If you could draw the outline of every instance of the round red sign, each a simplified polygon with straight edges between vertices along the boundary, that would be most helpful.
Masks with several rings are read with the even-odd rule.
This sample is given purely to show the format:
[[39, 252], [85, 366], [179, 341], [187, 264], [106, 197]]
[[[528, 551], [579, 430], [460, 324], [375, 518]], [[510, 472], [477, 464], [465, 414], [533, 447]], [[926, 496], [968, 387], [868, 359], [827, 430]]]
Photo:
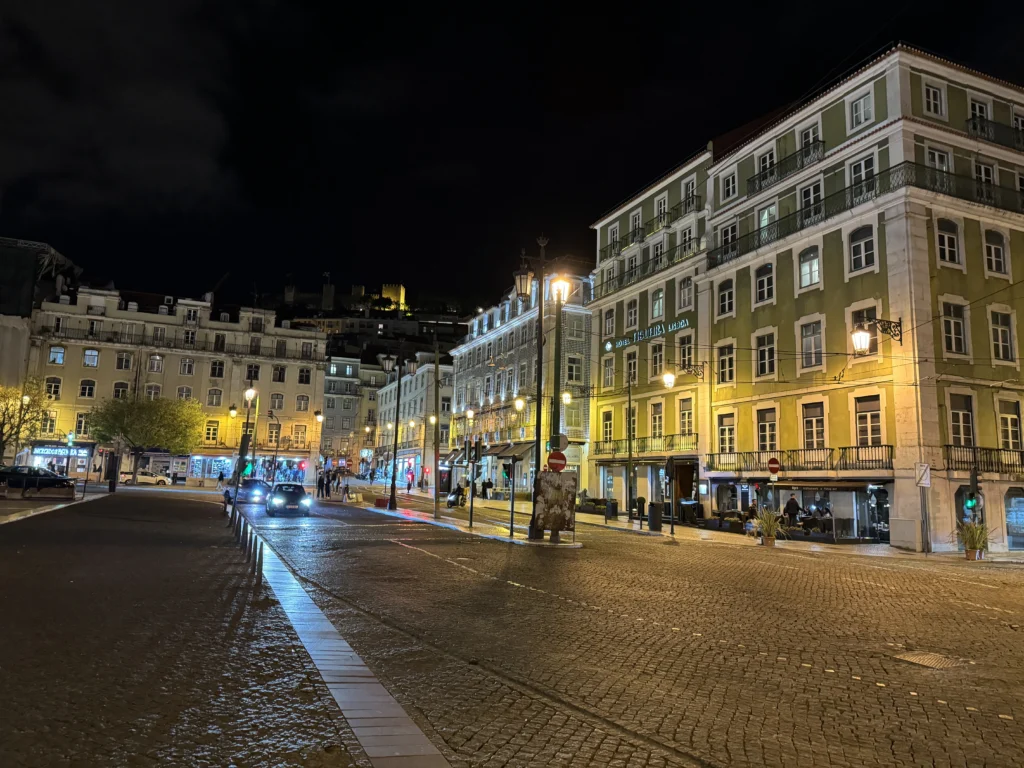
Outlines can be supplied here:
[[547, 458], [547, 463], [550, 470], [556, 472], [560, 472], [566, 467], [566, 457], [561, 451], [552, 451]]
[[781, 465], [778, 459], [773, 457], [768, 460], [768, 468], [770, 473], [774, 474], [778, 474], [780, 470]]

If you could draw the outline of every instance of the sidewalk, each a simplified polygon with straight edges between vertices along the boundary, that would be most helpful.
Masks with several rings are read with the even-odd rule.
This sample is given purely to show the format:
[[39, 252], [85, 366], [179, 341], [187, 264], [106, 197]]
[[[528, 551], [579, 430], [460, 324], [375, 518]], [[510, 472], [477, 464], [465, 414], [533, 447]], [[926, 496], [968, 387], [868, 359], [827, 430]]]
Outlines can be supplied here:
[[17, 496], [6, 499], [0, 498], [0, 525], [13, 522], [27, 518], [105, 497], [107, 492], [87, 492], [84, 498], [78, 496], [73, 502], [70, 498], [62, 500], [53, 498], [43, 499], [23, 499]]

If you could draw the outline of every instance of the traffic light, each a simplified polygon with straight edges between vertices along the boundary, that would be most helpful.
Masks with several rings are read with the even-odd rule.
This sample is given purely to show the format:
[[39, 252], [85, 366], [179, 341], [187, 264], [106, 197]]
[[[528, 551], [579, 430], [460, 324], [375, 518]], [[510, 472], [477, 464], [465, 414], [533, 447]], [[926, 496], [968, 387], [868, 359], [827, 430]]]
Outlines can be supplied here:
[[510, 477], [512, 465], [510, 464], [503, 464], [502, 466], [503, 478], [506, 484], [508, 484]]
[[299, 468], [301, 471], [305, 471], [307, 466], [306, 460], [305, 462], [304, 460], [299, 462]]

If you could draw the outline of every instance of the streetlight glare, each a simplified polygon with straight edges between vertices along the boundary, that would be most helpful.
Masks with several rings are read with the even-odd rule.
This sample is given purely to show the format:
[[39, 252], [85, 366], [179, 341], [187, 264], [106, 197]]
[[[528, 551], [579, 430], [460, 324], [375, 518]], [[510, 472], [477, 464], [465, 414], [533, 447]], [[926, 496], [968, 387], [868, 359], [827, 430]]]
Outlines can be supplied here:
[[410, 420], [407, 425], [411, 428], [415, 428], [415, 422], [414, 420]]
[[663, 381], [666, 388], [672, 388], [675, 383], [675, 375], [670, 372], [666, 372], [663, 376]]
[[564, 303], [568, 296], [571, 286], [570, 282], [562, 278], [558, 278], [551, 283], [551, 289], [554, 296]]
[[365, 432], [368, 433], [371, 431], [369, 426], [365, 426]]
[[431, 425], [435, 425], [437, 423], [437, 419], [436, 415], [430, 415], [429, 420]]
[[565, 405], [569, 405], [572, 400], [572, 396], [570, 392], [566, 391], [561, 395], [562, 401]]
[[24, 405], [28, 405], [31, 399], [29, 395], [23, 395], [22, 398], [22, 402]]
[[251, 387], [244, 391], [244, 396], [247, 401], [252, 401], [256, 394], [256, 390]]
[[517, 411], [522, 411], [525, 406], [525, 402], [523, 398], [517, 397], [514, 402], [514, 406]]
[[387, 425], [387, 430], [389, 430], [389, 431], [393, 429], [393, 424], [390, 422], [388, 422]]
[[475, 414], [473, 410], [469, 408], [466, 412], [466, 415], [467, 419], [471, 420], [473, 419]]
[[234, 419], [237, 415], [237, 409], [236, 405], [232, 404], [229, 408], [229, 416]]
[[851, 335], [853, 348], [856, 354], [864, 354], [868, 352], [870, 348], [871, 336], [865, 325], [860, 325], [855, 329]]

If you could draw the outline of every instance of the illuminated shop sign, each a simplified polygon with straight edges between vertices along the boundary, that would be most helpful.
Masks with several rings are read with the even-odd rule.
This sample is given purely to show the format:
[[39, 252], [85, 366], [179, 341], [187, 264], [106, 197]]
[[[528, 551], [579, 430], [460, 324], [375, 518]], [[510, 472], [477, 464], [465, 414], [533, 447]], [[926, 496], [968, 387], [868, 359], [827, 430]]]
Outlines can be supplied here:
[[680, 319], [667, 324], [659, 323], [652, 325], [645, 329], [636, 331], [632, 334], [612, 341], [607, 341], [604, 346], [606, 352], [636, 344], [642, 341], [663, 336], [667, 333], [678, 331], [689, 327], [689, 321], [685, 319]]
[[69, 449], [71, 457], [88, 458], [90, 455], [90, 449], [83, 447], [70, 447], [72, 448], [57, 446], [35, 446], [32, 450], [32, 455], [43, 456], [55, 456], [63, 458], [67, 458], [69, 454]]

